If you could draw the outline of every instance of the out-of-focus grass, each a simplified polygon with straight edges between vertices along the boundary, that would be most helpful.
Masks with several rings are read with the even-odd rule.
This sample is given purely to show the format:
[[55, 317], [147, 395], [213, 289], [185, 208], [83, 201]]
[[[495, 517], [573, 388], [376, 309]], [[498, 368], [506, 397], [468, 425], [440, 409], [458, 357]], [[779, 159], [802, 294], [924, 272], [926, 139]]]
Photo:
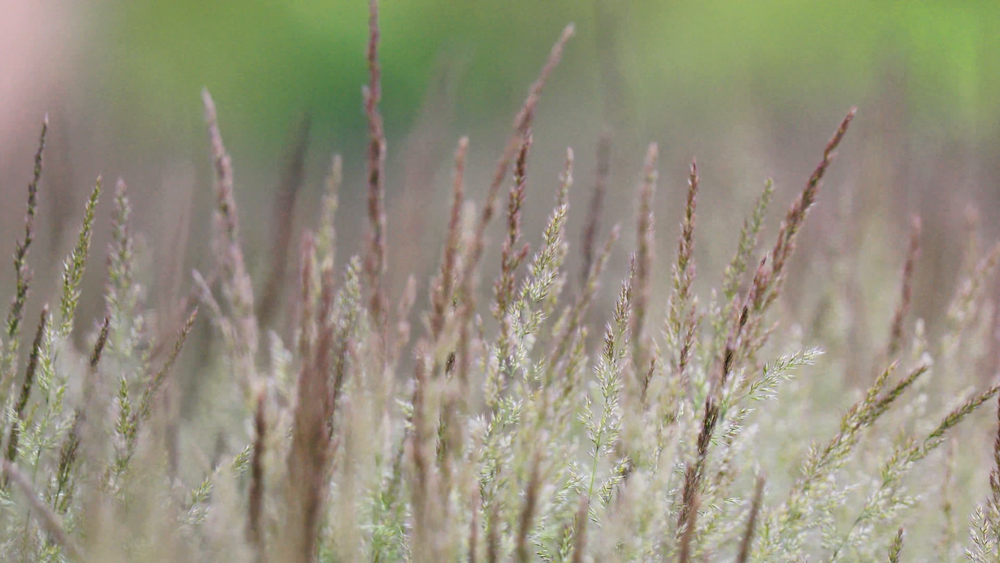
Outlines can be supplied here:
[[[207, 75], [227, 61], [235, 65], [214, 76], [232, 85], [234, 134], [230, 135], [228, 104], [203, 93], [213, 189], [188, 202], [164, 216], [134, 210], [125, 182], [116, 184], [110, 236], [97, 206], [102, 182], [92, 189], [59, 277], [34, 264], [46, 197], [39, 153], [15, 254], [14, 298], [0, 337], [0, 453], [0, 548], [28, 560], [445, 561], [474, 559], [527, 561], [882, 560], [994, 560], [1000, 523], [1000, 434], [994, 413], [1000, 357], [1000, 309], [995, 289], [1000, 246], [988, 244], [972, 212], [959, 236], [956, 217], [908, 191], [895, 145], [914, 137], [890, 110], [900, 99], [924, 107], [923, 100], [890, 92], [852, 125], [853, 109], [820, 154], [795, 132], [758, 117], [725, 125], [751, 140], [783, 138], [808, 147], [810, 169], [778, 171], [778, 186], [742, 169], [766, 165], [771, 146], [678, 164], [679, 149], [656, 143], [625, 157], [656, 124], [621, 130], [656, 104], [637, 84], [667, 70], [680, 78], [662, 93], [716, 77], [704, 103], [725, 107], [727, 85], [767, 73], [755, 64], [778, 59], [795, 79], [771, 104], [813, 93], [811, 56], [831, 70], [872, 53], [872, 22], [814, 7], [765, 4], [798, 32], [777, 36], [758, 61], [741, 50], [740, 37], [778, 23], [747, 7], [716, 4], [649, 12], [709, 21], [724, 40], [696, 50], [697, 25], [664, 40], [692, 58], [672, 58], [653, 48], [631, 52], [653, 22], [629, 20], [642, 5], [632, 5], [616, 43], [628, 64], [611, 66], [627, 87], [605, 99], [635, 105], [632, 117], [588, 116], [617, 130], [604, 137], [601, 161], [619, 176], [595, 178], [587, 138], [583, 150], [551, 149], [559, 136], [581, 131], [570, 117], [581, 107], [612, 108], [549, 83], [544, 105], [538, 97], [572, 32], [568, 27], [516, 117], [505, 143], [462, 139], [445, 172], [436, 146], [451, 143], [441, 106], [464, 93], [430, 89], [407, 143], [381, 127], [401, 110], [365, 94], [366, 131], [341, 129], [366, 155], [346, 171], [335, 157], [321, 189], [305, 163], [307, 126], [297, 129], [271, 204], [271, 229], [245, 210], [241, 159], [222, 142], [252, 132], [266, 137], [284, 118], [269, 115], [241, 130], [239, 113], [264, 110], [272, 97], [268, 67], [295, 51], [284, 23], [301, 17], [326, 34], [313, 5], [188, 8], [205, 18], [189, 32], [192, 52], [225, 45], [194, 68]], [[373, 0], [367, 52], [358, 49], [358, 81], [389, 98], [401, 43], [377, 41], [399, 29], [379, 25]], [[285, 31], [236, 56], [225, 23], [242, 30], [257, 24]], [[151, 76], [132, 96], [173, 105], [170, 87], [190, 78]], [[139, 232], [155, 219], [176, 224], [151, 263]], [[977, 62], [958, 67], [954, 98], [974, 105]], [[163, 26], [158, 36], [133, 36], [153, 46], [174, 41], [158, 5], [132, 7]], [[728, 201], [723, 177], [755, 186], [753, 197]], [[831, 103], [874, 78], [862, 76], [809, 104]], [[494, 27], [543, 25], [515, 7]], [[256, 49], [261, 52], [259, 89], [242, 97]], [[730, 75], [713, 75], [697, 64], [701, 57], [725, 59]], [[928, 12], [897, 6], [893, 25], [908, 25]], [[944, 34], [975, 22], [950, 13], [936, 30]], [[918, 163], [957, 183], [955, 163]], [[397, 172], [385, 172], [386, 147], [403, 155]], [[529, 41], [487, 57], [518, 57]], [[567, 70], [594, 63], [585, 47]], [[949, 113], [940, 119], [962, 130], [966, 117]], [[958, 48], [929, 54], [947, 59], [969, 55]], [[594, 189], [606, 203], [585, 213]], [[105, 270], [95, 255], [104, 245], [110, 239]], [[798, 54], [777, 50], [785, 42], [803, 46]], [[88, 330], [87, 305], [101, 321]], [[673, 100], [683, 106], [698, 95], [689, 92]], [[837, 30], [853, 26], [853, 45]], [[483, 6], [461, 12], [486, 18]]]

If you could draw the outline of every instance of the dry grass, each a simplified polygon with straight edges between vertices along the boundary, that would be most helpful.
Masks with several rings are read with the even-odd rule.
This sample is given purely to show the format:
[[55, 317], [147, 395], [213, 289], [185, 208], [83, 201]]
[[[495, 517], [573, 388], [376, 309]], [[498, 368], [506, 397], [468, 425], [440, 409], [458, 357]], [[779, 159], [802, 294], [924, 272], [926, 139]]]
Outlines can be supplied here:
[[[530, 89], [478, 210], [472, 207], [465, 184], [469, 139], [458, 140], [443, 248], [423, 299], [413, 276], [400, 295], [391, 295], [385, 172], [387, 144], [381, 115], [378, 6], [370, 1], [369, 75], [362, 102], [369, 122], [367, 244], [362, 255], [338, 263], [334, 223], [343, 164], [334, 156], [316, 231], [305, 231], [298, 246], [298, 287], [284, 288], [292, 208], [302, 177], [306, 126], [299, 133], [279, 195], [271, 271], [260, 304], [244, 259], [233, 170], [210, 94], [202, 96], [214, 169], [213, 266], [208, 276], [194, 272], [192, 290], [217, 334], [203, 360], [181, 362], [199, 316], [196, 306], [155, 312], [146, 305], [125, 184], [116, 186], [102, 323], [88, 331], [74, 322], [101, 189], [100, 179], [88, 200], [77, 242], [64, 266], [57, 311], [44, 307], [31, 340], [20, 330], [31, 283], [29, 260], [47, 123], [43, 129], [29, 186], [25, 235], [14, 247], [15, 291], [0, 347], [3, 477], [0, 489], [0, 552], [4, 561], [563, 561], [807, 561], [1000, 560], [1000, 426], [996, 430], [989, 482], [970, 481], [985, 498], [973, 512], [968, 540], [956, 533], [956, 456], [986, 471], [976, 456], [976, 436], [959, 427], [999, 393], [996, 384], [956, 391], [955, 376], [995, 349], [995, 306], [988, 291], [1000, 253], [971, 251], [943, 327], [930, 332], [912, 316], [922, 223], [914, 218], [888, 338], [864, 392], [849, 386], [850, 349], [823, 354], [780, 309], [798, 240], [856, 111], [849, 111], [823, 150], [821, 160], [787, 211], [768, 252], [758, 249], [774, 188], [769, 180], [745, 221], [732, 259], [711, 294], [697, 286], [695, 248], [700, 238], [702, 178], [692, 160], [665, 308], [658, 313], [653, 296], [659, 261], [654, 234], [658, 147], [651, 143], [637, 181], [634, 249], [628, 269], [609, 281], [609, 256], [621, 252], [617, 224], [600, 245], [603, 202], [609, 192], [610, 137], [601, 138], [581, 242], [582, 272], [568, 273], [568, 228], [576, 159], [568, 149], [560, 178], [535, 178], [532, 122], [541, 92], [574, 31], [567, 26]], [[215, 460], [189, 459], [170, 447], [170, 375], [181, 368], [226, 379], [198, 389], [229, 424]], [[523, 218], [529, 186], [553, 185], [553, 204], [540, 238], [531, 237]], [[504, 188], [508, 194], [497, 268], [488, 307], [479, 280]], [[591, 308], [613, 300], [605, 327], [589, 324]], [[171, 334], [162, 318], [187, 320]], [[937, 450], [950, 437], [948, 456]]]

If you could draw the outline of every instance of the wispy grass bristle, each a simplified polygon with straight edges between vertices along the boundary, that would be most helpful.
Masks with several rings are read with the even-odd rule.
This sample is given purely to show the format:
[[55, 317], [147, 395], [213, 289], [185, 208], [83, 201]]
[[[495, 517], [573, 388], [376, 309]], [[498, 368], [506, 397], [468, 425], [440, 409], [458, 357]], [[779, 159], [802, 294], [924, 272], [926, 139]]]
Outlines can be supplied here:
[[233, 314], [233, 322], [227, 323], [230, 328], [230, 334], [224, 334], [231, 354], [236, 378], [243, 390], [245, 399], [249, 402], [257, 377], [255, 366], [258, 343], [258, 329], [252, 281], [246, 268], [241, 242], [239, 220], [235, 197], [233, 171], [230, 157], [225, 148], [219, 127], [215, 103], [207, 90], [203, 90], [202, 95], [215, 173], [214, 185], [216, 205], [213, 215], [213, 227], [212, 244], [217, 270], [222, 273], [221, 278], [222, 292]]
[[[13, 464], [17, 458], [20, 434], [27, 414], [26, 409], [34, 385], [36, 372], [38, 365], [40, 351], [49, 318], [49, 312], [46, 304], [42, 310], [33, 342], [20, 392], [14, 407], [14, 413], [17, 419], [11, 424], [7, 439], [6, 460]], [[6, 488], [7, 479], [5, 475], [5, 487]]]
[[755, 308], [761, 310], [776, 299], [785, 279], [785, 265], [794, 251], [798, 233], [809, 210], [815, 202], [825, 173], [832, 162], [835, 150], [843, 139], [851, 122], [856, 114], [856, 108], [851, 108], [824, 149], [822, 159], [808, 179], [806, 186], [790, 207], [782, 223], [774, 246], [770, 254], [771, 262], [769, 275], [765, 278], [768, 282], [767, 287], [758, 287]]
[[901, 526], [889, 547], [888, 554], [888, 563], [899, 563], [900, 559], [900, 555], [903, 547], [904, 534], [904, 530]]
[[191, 312], [176, 339], [173, 347], [161, 368], [153, 375], [149, 379], [144, 389], [136, 413], [137, 421], [147, 419], [150, 415], [153, 401], [163, 384], [165, 378], [177, 360], [184, 345], [193, 327], [198, 314], [198, 309], [194, 308]]
[[658, 175], [657, 167], [659, 151], [657, 143], [651, 143], [647, 151], [643, 167], [643, 177], [637, 196], [638, 205], [636, 227], [636, 291], [632, 319], [631, 340], [635, 350], [634, 362], [638, 366], [645, 366], [645, 343], [643, 342], [648, 303], [652, 293], [652, 272], [655, 249], [655, 239], [653, 201]]
[[453, 305], [455, 287], [458, 280], [458, 263], [461, 241], [461, 213], [465, 198], [465, 187], [464, 183], [465, 165], [469, 142], [468, 137], [461, 137], [455, 153], [454, 161], [452, 203], [450, 211], [441, 270], [438, 277], [432, 285], [432, 300], [434, 309], [431, 325], [432, 338], [436, 341], [440, 338], [448, 315], [448, 308]]
[[287, 462], [289, 480], [286, 503], [288, 525], [283, 535], [284, 551], [290, 561], [312, 562], [318, 545], [321, 513], [326, 495], [326, 476], [331, 456], [329, 422], [333, 413], [333, 395], [328, 379], [336, 329], [331, 320], [334, 296], [331, 279], [325, 275], [317, 313], [318, 332], [316, 342], [308, 350], [298, 378], [298, 388], [292, 427], [292, 440]]
[[597, 154], [597, 161], [594, 186], [589, 204], [588, 213], [581, 241], [582, 259], [580, 274], [580, 283], [585, 284], [587, 280], [594, 257], [595, 248], [600, 231], [601, 216], [610, 176], [611, 150], [611, 135], [607, 132], [603, 132], [598, 141]]
[[542, 90], [561, 58], [564, 47], [575, 32], [575, 27], [571, 24], [565, 28], [561, 36], [551, 50], [547, 61], [536, 80], [531, 86], [527, 96], [514, 120], [513, 131], [502, 154], [497, 163], [483, 204], [482, 209], [465, 262], [466, 269], [463, 279], [470, 280], [472, 273], [478, 265], [483, 251], [485, 232], [490, 223], [495, 212], [501, 188], [506, 178], [509, 167], [523, 143], [524, 138], [530, 129]]
[[386, 154], [386, 142], [382, 117], [378, 108], [381, 97], [381, 70], [378, 57], [378, 49], [380, 36], [378, 4], [377, 0], [369, 0], [369, 38], [367, 52], [369, 83], [363, 90], [364, 108], [368, 121], [369, 135], [368, 146], [368, 202], [369, 240], [364, 264], [370, 293], [369, 310], [377, 325], [382, 327], [387, 321], [387, 298], [384, 293], [383, 278], [387, 266], [386, 249], [386, 237], [387, 223], [385, 206], [384, 170]]
[[319, 223], [316, 240], [316, 250], [322, 264], [330, 263], [326, 267], [333, 267], [336, 238], [336, 233], [334, 225], [335, 214], [339, 206], [339, 192], [343, 179], [343, 163], [340, 155], [334, 155], [331, 161], [331, 166], [325, 181], [325, 191], [322, 201]]
[[[677, 257], [672, 272], [673, 289], [669, 299], [665, 330], [668, 346], [675, 351], [670, 359], [670, 367], [681, 388], [688, 389], [689, 365], [692, 359], [699, 324], [695, 298], [692, 292], [696, 269], [693, 257], [696, 211], [699, 180], [696, 161], [692, 160], [688, 178], [688, 188], [684, 216], [678, 241]], [[643, 397], [645, 397], [650, 382], [646, 379], [643, 386]], [[653, 371], [652, 366], [649, 373], [651, 377]]]
[[35, 235], [35, 218], [37, 211], [37, 191], [43, 167], [43, 156], [49, 123], [47, 113], [42, 125], [37, 151], [35, 152], [33, 174], [29, 183], [25, 216], [24, 238], [16, 243], [14, 255], [15, 291], [4, 327], [4, 334], [7, 344], [6, 350], [0, 346], [0, 405], [5, 404], [13, 381], [18, 355], [19, 340], [24, 311], [31, 283], [32, 271], [27, 263], [27, 256]]
[[89, 252], [97, 202], [101, 192], [101, 178], [98, 177], [94, 187], [86, 203], [83, 221], [78, 237], [76, 245], [64, 264], [63, 273], [63, 287], [60, 302], [60, 316], [59, 333], [64, 336], [72, 332], [74, 317], [81, 293], [81, 284]]
[[289, 148], [286, 165], [279, 182], [274, 201], [271, 240], [271, 255], [273, 259], [269, 276], [266, 282], [257, 312], [260, 326], [267, 327], [271, 325], [278, 310], [278, 306], [282, 297], [290, 245], [292, 241], [293, 217], [297, 197], [304, 180], [305, 159], [308, 147], [311, 118], [307, 113], [298, 124], [294, 142]]
[[509, 192], [506, 236], [502, 249], [500, 276], [494, 286], [495, 303], [493, 313], [499, 324], [501, 332], [498, 344], [498, 358], [500, 362], [500, 370], [505, 378], [510, 377], [513, 359], [510, 354], [512, 323], [510, 307], [513, 304], [517, 270], [528, 255], [529, 246], [521, 243], [521, 209], [525, 202], [526, 194], [526, 173], [527, 158], [532, 140], [529, 132], [524, 138], [515, 163], [514, 182]]
[[887, 347], [887, 356], [891, 358], [898, 354], [903, 343], [904, 333], [904, 323], [911, 306], [913, 279], [915, 265], [920, 249], [920, 238], [922, 227], [922, 223], [919, 216], [914, 215], [911, 219], [910, 223], [909, 244], [905, 260], [902, 277], [902, 282], [900, 294], [900, 300], [894, 313], [890, 333], [889, 343]]

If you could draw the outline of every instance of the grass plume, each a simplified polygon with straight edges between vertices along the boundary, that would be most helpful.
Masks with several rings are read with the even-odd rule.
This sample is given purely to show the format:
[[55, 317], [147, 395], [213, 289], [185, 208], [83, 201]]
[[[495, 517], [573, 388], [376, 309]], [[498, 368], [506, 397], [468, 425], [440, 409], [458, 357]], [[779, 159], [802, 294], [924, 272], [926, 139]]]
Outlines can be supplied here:
[[24, 238], [16, 243], [14, 257], [15, 291], [4, 327], [4, 336], [8, 345], [6, 351], [0, 347], [0, 404], [5, 404], [12, 383], [18, 352], [18, 345], [25, 306], [31, 282], [32, 272], [27, 263], [27, 256], [35, 235], [35, 218], [37, 211], [37, 191], [43, 168], [43, 156], [48, 128], [48, 114], [43, 121], [37, 150], [35, 154], [32, 177], [28, 185], [28, 191], [25, 218]]

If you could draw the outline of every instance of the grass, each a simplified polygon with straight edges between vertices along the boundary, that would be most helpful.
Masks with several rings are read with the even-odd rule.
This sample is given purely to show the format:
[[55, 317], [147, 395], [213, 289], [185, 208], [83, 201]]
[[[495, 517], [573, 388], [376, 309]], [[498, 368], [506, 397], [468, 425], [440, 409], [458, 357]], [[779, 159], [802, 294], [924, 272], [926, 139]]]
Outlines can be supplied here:
[[[992, 471], [963, 538], [953, 496], [958, 427], [997, 398], [996, 383], [955, 395], [944, 379], [983, 354], [974, 327], [1000, 257], [1000, 250], [971, 255], [943, 325], [931, 342], [922, 321], [909, 320], [922, 227], [914, 217], [895, 313], [887, 320], [887, 342], [861, 392], [830, 384], [850, 350], [822, 351], [775, 322], [799, 235], [856, 112], [845, 115], [765, 252], [763, 226], [775, 193], [769, 180], [744, 222], [733, 258], [707, 301], [695, 291], [699, 169], [692, 161], [666, 306], [661, 315], [651, 306], [656, 242], [657, 144], [650, 144], [637, 188], [634, 249], [627, 272], [608, 271], [624, 230], [617, 224], [600, 241], [610, 139], [602, 137], [581, 249], [583, 272], [568, 273], [567, 223], [574, 194], [574, 152], [567, 150], [562, 175], [552, 179], [554, 204], [533, 252], [521, 219], [531, 173], [532, 125], [539, 98], [574, 30], [566, 28], [528, 94], [478, 210], [468, 200], [464, 183], [468, 138], [458, 142], [445, 241], [425, 299], [413, 278], [400, 295], [390, 295], [385, 176], [386, 141], [379, 112], [378, 11], [372, 0], [364, 109], [369, 120], [367, 244], [363, 254], [338, 262], [334, 224], [343, 163], [334, 156], [316, 229], [300, 238], [296, 289], [280, 288], [291, 230], [276, 230], [276, 261], [260, 306], [244, 258], [232, 165], [211, 95], [203, 95], [215, 179], [211, 270], [193, 275], [192, 300], [181, 300], [180, 310], [157, 312], [146, 306], [125, 182], [116, 185], [102, 320], [83, 340], [72, 338], [84, 271], [95, 263], [90, 243], [102, 184], [99, 178], [86, 205], [76, 244], [65, 262], [57, 309], [45, 306], [33, 331], [22, 330], [32, 280], [29, 262], [47, 127], [44, 123], [28, 191], [24, 237], [14, 246], [15, 289], [0, 345], [2, 486], [0, 490], [0, 553], [10, 561], [739, 561], [1000, 561], [1000, 427], [996, 431]], [[236, 413], [229, 443], [240, 444], [193, 481], [199, 466], [169, 446], [177, 422], [170, 385], [198, 321], [206, 317], [218, 335], [200, 369], [226, 372], [232, 392], [210, 397], [215, 407]], [[503, 228], [498, 274], [489, 293], [480, 281], [489, 228], [496, 222]], [[301, 180], [302, 147], [296, 146], [281, 201], [290, 208]], [[615, 299], [606, 327], [590, 321], [602, 295]], [[816, 393], [838, 392], [816, 411]], [[846, 406], [833, 425], [826, 413], [840, 403]]]

